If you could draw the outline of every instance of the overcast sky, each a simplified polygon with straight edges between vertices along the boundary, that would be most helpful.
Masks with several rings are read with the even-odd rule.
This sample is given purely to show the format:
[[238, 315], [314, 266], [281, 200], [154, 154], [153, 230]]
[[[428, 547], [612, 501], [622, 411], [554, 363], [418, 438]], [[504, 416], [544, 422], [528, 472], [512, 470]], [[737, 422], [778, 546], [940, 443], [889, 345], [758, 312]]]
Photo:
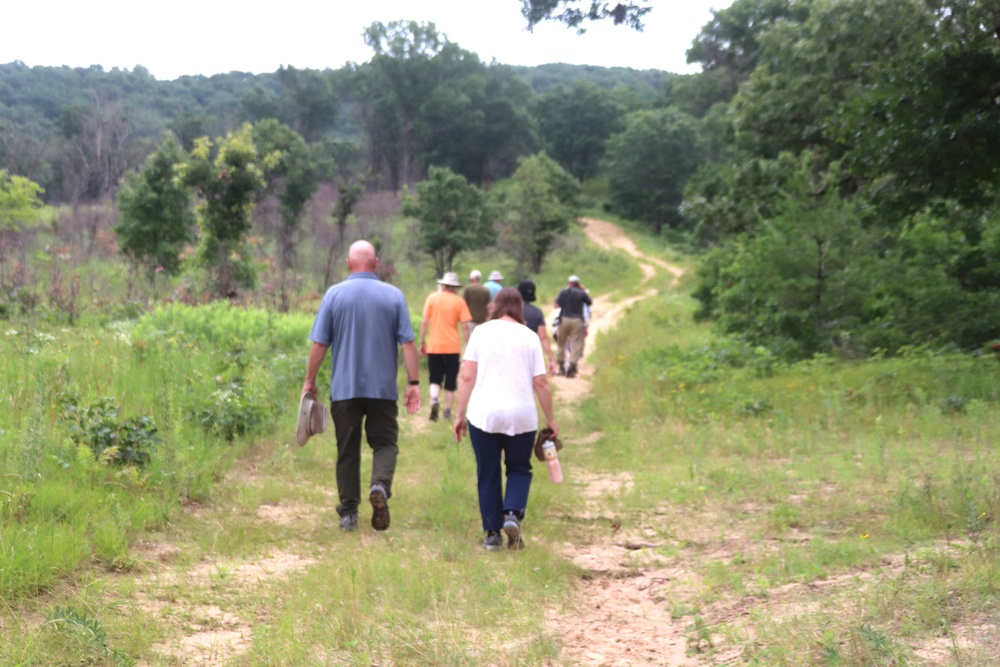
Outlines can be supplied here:
[[49, 2], [21, 0], [4, 4], [3, 21], [6, 27], [0, 40], [0, 64], [19, 60], [29, 65], [118, 68], [146, 67], [157, 79], [166, 80], [186, 75], [241, 71], [255, 73], [273, 72], [284, 64], [300, 68], [339, 68], [347, 62], [365, 63], [373, 55], [360, 35], [374, 21], [414, 20], [434, 23], [438, 31], [484, 60], [514, 65], [534, 65], [557, 62], [663, 70], [685, 74], [699, 69], [686, 63], [686, 49], [711, 17], [711, 9], [727, 8], [733, 0], [655, 0], [643, 33], [609, 24], [592, 24], [582, 37], [565, 25], [548, 22], [527, 33], [518, 0], [328, 0], [322, 3], [308, 0], [282, 0], [265, 4], [224, 0], [175, 0], [171, 2], [150, 2], [142, 0], [54, 0]]

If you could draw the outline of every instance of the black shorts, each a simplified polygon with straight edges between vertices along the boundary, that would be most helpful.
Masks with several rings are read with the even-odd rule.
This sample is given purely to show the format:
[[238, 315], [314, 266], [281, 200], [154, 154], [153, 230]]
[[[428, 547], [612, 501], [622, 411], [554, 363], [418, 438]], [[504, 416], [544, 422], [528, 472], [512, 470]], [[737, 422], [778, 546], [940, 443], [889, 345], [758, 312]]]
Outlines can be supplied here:
[[455, 391], [457, 388], [457, 379], [460, 362], [460, 354], [428, 354], [428, 358], [429, 380], [430, 384], [435, 384], [443, 386], [446, 391]]

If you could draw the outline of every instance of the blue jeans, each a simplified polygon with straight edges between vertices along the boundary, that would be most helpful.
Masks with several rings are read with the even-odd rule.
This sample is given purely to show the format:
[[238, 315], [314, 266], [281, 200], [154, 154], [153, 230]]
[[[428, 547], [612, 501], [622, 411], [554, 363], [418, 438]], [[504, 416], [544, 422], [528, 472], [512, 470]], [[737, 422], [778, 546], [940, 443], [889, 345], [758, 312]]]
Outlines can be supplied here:
[[[500, 531], [503, 526], [503, 516], [505, 512], [515, 512], [519, 517], [524, 518], [532, 477], [531, 459], [535, 437], [535, 431], [512, 435], [486, 432], [469, 423], [469, 433], [477, 463], [477, 484], [483, 531]], [[505, 495], [502, 487], [501, 470], [501, 457], [505, 461], [507, 482]]]

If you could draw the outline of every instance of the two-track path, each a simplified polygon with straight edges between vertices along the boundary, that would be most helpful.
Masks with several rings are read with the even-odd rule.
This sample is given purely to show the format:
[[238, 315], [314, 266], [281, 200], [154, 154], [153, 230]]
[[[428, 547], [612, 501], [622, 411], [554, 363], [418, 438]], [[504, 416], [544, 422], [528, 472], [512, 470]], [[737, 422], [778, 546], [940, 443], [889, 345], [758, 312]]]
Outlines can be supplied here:
[[[613, 499], [630, 490], [633, 482], [630, 475], [576, 470], [566, 482], [577, 484], [585, 501], [582, 510], [580, 540], [562, 546], [562, 553], [586, 574], [578, 581], [572, 604], [550, 610], [547, 616], [547, 628], [561, 640], [563, 655], [583, 665], [632, 667], [661, 666], [678, 667], [698, 664], [687, 656], [687, 644], [683, 635], [683, 625], [674, 621], [662, 592], [664, 583], [684, 577], [685, 573], [650, 550], [622, 547], [648, 543], [651, 535], [658, 534], [654, 527], [639, 526], [633, 534], [619, 531], [613, 508]], [[586, 353], [591, 355], [599, 334], [617, 326], [626, 310], [636, 302], [657, 295], [657, 289], [645, 286], [661, 269], [673, 275], [672, 285], [676, 285], [683, 273], [682, 269], [645, 254], [614, 224], [596, 219], [582, 219], [588, 239], [603, 249], [624, 252], [635, 259], [644, 275], [642, 289], [638, 294], [613, 301], [614, 294], [602, 294], [594, 299]], [[580, 374], [576, 379], [554, 378], [558, 410], [565, 410], [590, 394], [590, 380], [595, 370], [585, 357], [579, 366]], [[593, 447], [602, 437], [599, 433], [573, 442], [574, 447]]]

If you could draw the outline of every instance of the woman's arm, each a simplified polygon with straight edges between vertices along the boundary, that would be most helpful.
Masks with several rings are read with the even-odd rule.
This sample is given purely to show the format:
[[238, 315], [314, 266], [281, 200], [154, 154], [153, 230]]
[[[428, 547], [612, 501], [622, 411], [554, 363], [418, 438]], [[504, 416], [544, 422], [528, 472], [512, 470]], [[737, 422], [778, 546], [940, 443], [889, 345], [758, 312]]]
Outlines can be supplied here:
[[543, 320], [543, 323], [538, 327], [537, 331], [543, 350], [548, 361], [548, 373], [553, 376], [556, 372], [556, 362], [551, 348], [551, 344], [547, 334], [547, 330]]
[[558, 436], [559, 429], [557, 424], [554, 419], [551, 393], [547, 377], [544, 375], [534, 376], [533, 383], [534, 390], [537, 396], [547, 423], [548, 428], [552, 430], [552, 437]]
[[461, 366], [458, 382], [456, 412], [454, 420], [453, 431], [456, 442], [460, 442], [467, 429], [466, 412], [471, 393], [476, 381], [478, 369], [478, 363], [474, 361], [464, 360]]

